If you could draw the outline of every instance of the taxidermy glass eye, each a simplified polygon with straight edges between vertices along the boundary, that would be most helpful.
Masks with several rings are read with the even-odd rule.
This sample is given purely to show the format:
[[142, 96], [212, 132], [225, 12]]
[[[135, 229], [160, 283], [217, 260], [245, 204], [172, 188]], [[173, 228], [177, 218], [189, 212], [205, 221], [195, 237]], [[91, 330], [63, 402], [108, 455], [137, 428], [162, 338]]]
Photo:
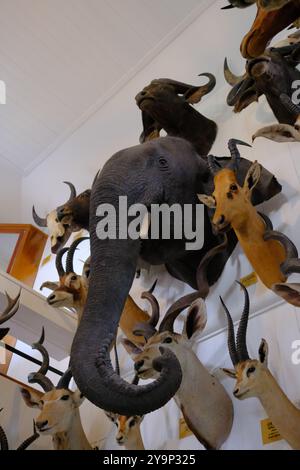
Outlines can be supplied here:
[[236, 191], [238, 189], [237, 185], [233, 184], [230, 185], [230, 190], [232, 191]]
[[135, 424], [135, 419], [132, 419], [129, 424], [129, 427], [133, 427]]
[[61, 397], [62, 398], [60, 399], [65, 401], [69, 399], [69, 395], [65, 395]]
[[163, 342], [164, 343], [171, 343], [172, 342], [172, 338], [170, 337], [168, 337], [164, 339]]
[[77, 280], [77, 276], [75, 275], [74, 274], [71, 278], [72, 281], [76, 281]]
[[255, 367], [251, 366], [253, 367], [250, 367], [247, 371], [247, 376], [249, 377], [250, 374], [254, 372], [255, 372], [256, 368], [255, 370]]

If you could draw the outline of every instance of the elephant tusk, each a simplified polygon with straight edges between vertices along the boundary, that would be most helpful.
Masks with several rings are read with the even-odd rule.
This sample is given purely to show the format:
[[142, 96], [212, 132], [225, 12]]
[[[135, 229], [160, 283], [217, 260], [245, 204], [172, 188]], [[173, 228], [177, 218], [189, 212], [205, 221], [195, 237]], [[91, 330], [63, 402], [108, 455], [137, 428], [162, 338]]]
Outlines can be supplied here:
[[147, 239], [148, 237], [148, 233], [150, 225], [151, 216], [150, 215], [147, 211], [144, 217], [141, 225], [140, 236], [141, 239]]

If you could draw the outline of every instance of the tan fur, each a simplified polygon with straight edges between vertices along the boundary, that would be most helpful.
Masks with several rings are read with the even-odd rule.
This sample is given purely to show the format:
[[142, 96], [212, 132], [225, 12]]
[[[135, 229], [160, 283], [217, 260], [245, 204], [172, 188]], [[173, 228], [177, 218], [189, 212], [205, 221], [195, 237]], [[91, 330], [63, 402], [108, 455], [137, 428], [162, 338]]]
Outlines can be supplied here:
[[[285, 282], [286, 278], [282, 273], [280, 269], [281, 263], [285, 260], [286, 256], [284, 248], [280, 243], [274, 240], [264, 241], [263, 236], [265, 232], [265, 223], [257, 212], [251, 201], [251, 192], [245, 183], [242, 188], [238, 183], [236, 177], [235, 172], [229, 169], [222, 169], [216, 174], [214, 179], [215, 189], [212, 195], [215, 200], [216, 210], [212, 221], [218, 230], [231, 227], [234, 230], [243, 250], [256, 273], [265, 286], [271, 289], [274, 284]], [[223, 215], [225, 222], [219, 223]], [[232, 184], [236, 186], [236, 190], [231, 189]]]
[[[183, 376], [180, 388], [176, 393], [174, 398], [178, 407], [184, 411], [184, 416], [191, 429], [200, 442], [208, 449], [219, 449], [228, 437], [231, 430], [233, 419], [233, 410], [232, 403], [226, 391], [216, 378], [212, 376], [202, 364], [192, 350], [192, 341], [185, 336], [185, 334], [180, 335], [175, 333], [165, 332], [158, 333], [148, 340], [141, 353], [135, 355], [133, 350], [130, 351], [136, 364], [140, 361], [144, 361], [143, 366], [138, 371], [140, 379], [154, 379], [158, 377], [159, 373], [155, 371], [152, 366], [153, 360], [160, 356], [160, 347], [168, 348], [174, 352], [180, 363]], [[173, 342], [169, 343], [164, 342], [167, 338], [171, 338]]]
[[[55, 450], [90, 450], [92, 449], [83, 430], [79, 412], [79, 407], [84, 399], [78, 390], [74, 392], [62, 389], [54, 389], [41, 395], [30, 390], [25, 391], [21, 389], [23, 398], [28, 407], [40, 408], [40, 413], [35, 421], [40, 434], [52, 435], [53, 446]], [[62, 396], [68, 396], [68, 400], [62, 400]], [[38, 427], [43, 423], [47, 423], [42, 428]]]
[[[144, 446], [140, 430], [140, 425], [143, 419], [143, 416], [124, 416], [112, 413], [106, 413], [108, 418], [117, 426], [116, 440], [119, 445], [124, 445], [127, 450], [144, 450]], [[135, 423], [130, 427], [130, 422]]]
[[[294, 449], [300, 450], [300, 410], [296, 408], [294, 404], [290, 401], [277, 382], [267, 367], [266, 361], [262, 362], [250, 359], [236, 365], [235, 370], [236, 385], [234, 391], [236, 398], [240, 399], [244, 399], [252, 397], [258, 397], [267, 414], [281, 435], [290, 445]], [[225, 369], [224, 372], [233, 377], [233, 372]], [[255, 368], [254, 372], [246, 374], [250, 367]], [[263, 340], [266, 346], [266, 342]]]

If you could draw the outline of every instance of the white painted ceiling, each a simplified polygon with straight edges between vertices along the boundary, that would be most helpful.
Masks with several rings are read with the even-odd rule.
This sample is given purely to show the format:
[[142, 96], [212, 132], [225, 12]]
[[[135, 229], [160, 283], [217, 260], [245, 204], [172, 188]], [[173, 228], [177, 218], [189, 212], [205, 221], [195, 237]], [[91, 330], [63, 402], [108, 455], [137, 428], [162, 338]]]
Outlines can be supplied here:
[[14, 167], [24, 174], [28, 173], [60, 143], [92, 114], [108, 98], [150, 60], [210, 4], [213, 0], [0, 0], [0, 80], [5, 81], [7, 89], [7, 104], [0, 106], [0, 156], [11, 163]]

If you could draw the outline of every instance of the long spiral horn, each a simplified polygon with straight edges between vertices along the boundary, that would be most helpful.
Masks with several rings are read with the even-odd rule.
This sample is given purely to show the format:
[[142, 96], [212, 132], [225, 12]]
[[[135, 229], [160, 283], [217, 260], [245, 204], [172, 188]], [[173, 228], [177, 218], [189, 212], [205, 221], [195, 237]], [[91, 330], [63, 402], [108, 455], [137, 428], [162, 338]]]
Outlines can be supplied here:
[[55, 387], [51, 381], [46, 375], [48, 371], [49, 367], [49, 355], [46, 349], [43, 344], [45, 337], [45, 332], [43, 327], [41, 336], [38, 342], [32, 344], [32, 349], [38, 350], [41, 354], [43, 359], [42, 364], [40, 368], [37, 372], [30, 373], [28, 376], [28, 382], [32, 384], [36, 383], [40, 385], [46, 393], [47, 392], [53, 390]]

